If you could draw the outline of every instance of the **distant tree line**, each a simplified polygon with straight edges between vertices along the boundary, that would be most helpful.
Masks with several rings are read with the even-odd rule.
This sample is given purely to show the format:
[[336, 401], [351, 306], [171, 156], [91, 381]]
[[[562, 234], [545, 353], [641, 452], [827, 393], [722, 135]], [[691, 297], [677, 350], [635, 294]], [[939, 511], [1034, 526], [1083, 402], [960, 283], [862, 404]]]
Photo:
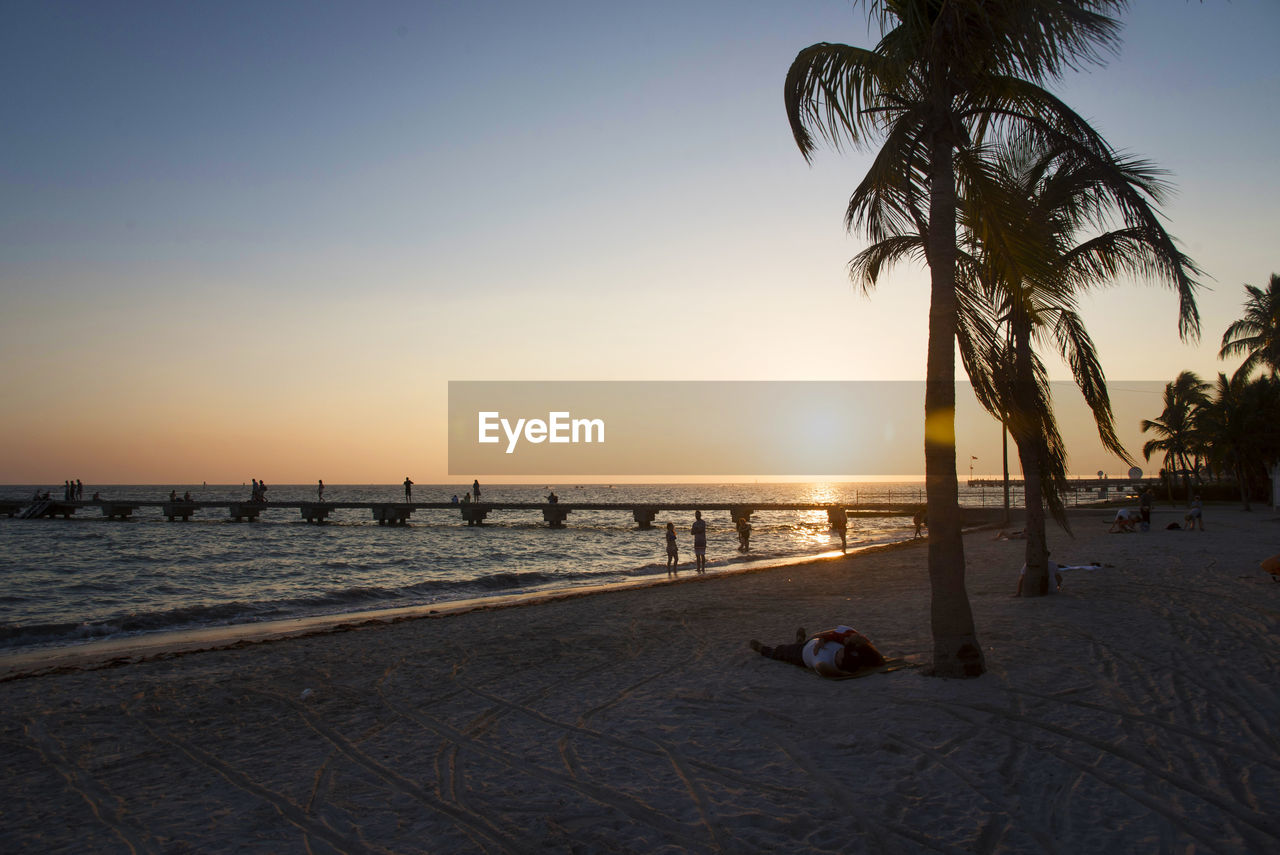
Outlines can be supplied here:
[[1162, 479], [1171, 502], [1176, 495], [1189, 503], [1193, 491], [1222, 499], [1235, 492], [1247, 511], [1252, 501], [1270, 496], [1273, 469], [1280, 461], [1280, 276], [1273, 273], [1266, 288], [1245, 284], [1247, 296], [1242, 317], [1231, 324], [1222, 337], [1219, 359], [1243, 355], [1245, 360], [1230, 377], [1220, 372], [1215, 383], [1207, 383], [1192, 371], [1184, 371], [1165, 387], [1162, 412], [1156, 419], [1142, 420], [1142, 431], [1154, 436], [1142, 446], [1145, 459], [1162, 454]]

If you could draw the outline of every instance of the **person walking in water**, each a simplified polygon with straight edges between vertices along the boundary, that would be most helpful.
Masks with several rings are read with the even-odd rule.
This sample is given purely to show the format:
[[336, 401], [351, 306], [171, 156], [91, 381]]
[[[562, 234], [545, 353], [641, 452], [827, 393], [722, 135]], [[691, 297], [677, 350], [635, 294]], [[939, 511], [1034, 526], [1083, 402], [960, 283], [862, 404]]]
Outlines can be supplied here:
[[324, 491], [325, 487], [322, 479], [318, 481], [318, 485], [317, 489], [318, 493], [318, 501], [323, 502], [324, 498]]
[[478, 479], [473, 481], [473, 488], [472, 493], [474, 501], [479, 502], [481, 495], [481, 491]]
[[842, 551], [847, 551], [847, 533], [848, 521], [847, 510], [843, 506], [839, 506], [830, 510], [830, 517], [833, 530], [837, 533], [840, 538], [842, 546]]
[[412, 487], [414, 483], [407, 475], [403, 482], [406, 501], [411, 501], [412, 493]]
[[669, 576], [676, 576], [678, 568], [678, 549], [677, 536], [672, 522], [666, 523], [666, 544], [667, 568]]
[[690, 529], [694, 537], [695, 567], [697, 573], [705, 573], [706, 533], [706, 523], [702, 518], [701, 511], [695, 511], [695, 521]]

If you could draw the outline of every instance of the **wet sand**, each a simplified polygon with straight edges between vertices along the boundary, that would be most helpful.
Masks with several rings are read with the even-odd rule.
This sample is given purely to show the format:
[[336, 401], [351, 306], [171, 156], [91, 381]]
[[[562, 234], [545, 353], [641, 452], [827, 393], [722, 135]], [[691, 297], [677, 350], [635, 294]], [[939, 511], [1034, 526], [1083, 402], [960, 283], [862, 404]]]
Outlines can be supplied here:
[[0, 683], [0, 723], [4, 742], [0, 850], [80, 852], [933, 852], [1262, 852], [1280, 848], [1280, 726], [1280, 588], [1258, 563], [1280, 550], [1280, 520], [1272, 510], [1206, 509], [1206, 532], [1164, 531], [1182, 511], [1161, 506], [1150, 533], [1106, 534], [1113, 511], [1074, 511], [1075, 540], [1051, 528], [1055, 560], [1111, 566], [1070, 572], [1062, 594], [1037, 600], [1012, 599], [1023, 544], [979, 532], [966, 536], [970, 596], [991, 671], [976, 681], [939, 680], [910, 669], [837, 683], [751, 653], [746, 640], [787, 641], [800, 623], [813, 630], [843, 622], [861, 628], [888, 654], [924, 663], [930, 647], [923, 545], [733, 576], [387, 623], [329, 626], [317, 634], [202, 652], [150, 651], [146, 661], [115, 667], [79, 667]]

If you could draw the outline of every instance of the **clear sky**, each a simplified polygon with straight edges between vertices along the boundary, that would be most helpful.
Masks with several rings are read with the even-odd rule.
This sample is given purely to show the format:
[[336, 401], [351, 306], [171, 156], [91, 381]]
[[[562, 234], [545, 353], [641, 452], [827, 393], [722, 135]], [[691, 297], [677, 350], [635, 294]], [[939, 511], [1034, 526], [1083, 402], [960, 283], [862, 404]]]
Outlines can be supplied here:
[[[902, 268], [868, 300], [849, 286], [844, 265], [866, 242], [842, 231], [842, 211], [869, 155], [822, 151], [810, 167], [792, 142], [782, 105], [783, 75], [798, 50], [818, 40], [869, 44], [865, 13], [845, 0], [650, 2], [122, 3], [7, 2], [0, 13], [0, 483], [239, 482], [258, 475], [272, 482], [447, 482], [445, 419], [448, 380], [922, 379], [925, 359], [927, 272]], [[1179, 342], [1173, 294], [1150, 286], [1118, 288], [1089, 299], [1084, 313], [1112, 380], [1168, 380], [1185, 367], [1213, 377], [1221, 331], [1239, 314], [1244, 282], [1262, 285], [1280, 267], [1277, 144], [1280, 139], [1280, 70], [1273, 61], [1280, 11], [1275, 0], [1138, 0], [1131, 5], [1120, 55], [1054, 87], [1116, 145], [1168, 168], [1179, 192], [1165, 208], [1171, 230], [1207, 272], [1201, 343]], [[1081, 453], [1072, 470], [1117, 469]]]

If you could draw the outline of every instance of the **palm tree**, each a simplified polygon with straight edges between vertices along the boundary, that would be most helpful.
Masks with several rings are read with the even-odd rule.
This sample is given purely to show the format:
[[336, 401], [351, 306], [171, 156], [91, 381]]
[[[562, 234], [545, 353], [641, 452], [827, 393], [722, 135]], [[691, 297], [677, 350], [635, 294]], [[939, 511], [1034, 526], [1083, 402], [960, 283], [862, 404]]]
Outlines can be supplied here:
[[[1197, 426], [1199, 410], [1207, 404], [1209, 384], [1202, 381], [1193, 371], [1182, 371], [1173, 382], [1166, 384], [1163, 397], [1164, 406], [1160, 417], [1154, 420], [1143, 420], [1140, 427], [1143, 433], [1152, 432], [1156, 437], [1144, 443], [1142, 454], [1148, 462], [1154, 452], [1164, 452], [1164, 467], [1170, 474], [1170, 484], [1180, 470], [1183, 475], [1186, 503], [1191, 502], [1190, 471], [1199, 469], [1198, 458], [1203, 443]], [[1193, 468], [1192, 460], [1193, 454], [1197, 458]]]
[[1272, 272], [1267, 291], [1245, 283], [1244, 287], [1249, 296], [1244, 305], [1244, 316], [1230, 325], [1223, 335], [1219, 358], [1223, 359], [1243, 353], [1248, 354], [1235, 373], [1247, 377], [1258, 367], [1268, 366], [1273, 376], [1280, 372], [1280, 276]]
[[1198, 410], [1197, 423], [1207, 446], [1210, 462], [1219, 468], [1231, 472], [1238, 482], [1244, 510], [1251, 510], [1250, 493], [1252, 483], [1266, 481], [1266, 465], [1280, 456], [1280, 384], [1274, 377], [1265, 376], [1251, 382], [1238, 370], [1230, 379], [1220, 372], [1212, 397]]
[[911, 231], [926, 235], [925, 256], [931, 273], [925, 399], [925, 465], [930, 534], [928, 553], [935, 674], [946, 676], [978, 676], [986, 669], [964, 583], [965, 571], [955, 454], [955, 347], [958, 318], [956, 267], [957, 187], [967, 174], [980, 168], [981, 139], [992, 127], [1018, 125], [1047, 138], [1068, 138], [1102, 153], [1107, 146], [1086, 122], [1038, 85], [1083, 61], [1098, 59], [1097, 49], [1113, 46], [1120, 24], [1106, 13], [1125, 8], [1120, 0], [866, 0], [883, 33], [874, 50], [821, 42], [799, 52], [785, 82], [785, 105], [796, 142], [807, 160], [816, 150], [815, 134], [838, 146], [843, 139], [862, 147], [883, 133], [886, 141], [848, 204], [846, 226], [866, 229], [873, 242]]
[[[1098, 157], [1072, 147], [1043, 150], [1017, 140], [996, 147], [986, 176], [968, 186], [960, 208], [961, 239], [957, 271], [960, 300], [959, 351], [980, 402], [1007, 427], [1015, 440], [1025, 480], [1027, 577], [1022, 589], [1025, 596], [1038, 596], [1048, 591], [1045, 507], [1068, 529], [1063, 498], [1067, 487], [1066, 450], [1053, 415], [1047, 370], [1034, 349], [1036, 343], [1051, 343], [1063, 357], [1094, 417], [1103, 446], [1127, 462], [1131, 460], [1116, 435], [1105, 378], [1095, 347], [1076, 309], [1075, 296], [1082, 290], [1109, 283], [1121, 271], [1164, 279], [1182, 295], [1182, 307], [1194, 315], [1195, 265], [1178, 250], [1151, 207], [1165, 191], [1157, 170], [1142, 161]], [[869, 288], [881, 268], [906, 253], [914, 239], [901, 236], [865, 249], [850, 266], [856, 279]], [[1124, 228], [1105, 230], [1114, 211], [1125, 221]]]
[[[1160, 224], [1152, 205], [1165, 190], [1156, 170], [1139, 160], [1100, 158], [1079, 149], [1038, 151], [1014, 143], [999, 152], [995, 177], [1001, 186], [999, 195], [973, 193], [977, 202], [965, 208], [965, 260], [986, 298], [993, 301], [1012, 346], [988, 363], [962, 340], [961, 351], [970, 378], [989, 376], [991, 382], [974, 380], [981, 400], [985, 391], [996, 391], [1004, 400], [982, 400], [992, 414], [1004, 413], [1018, 449], [1026, 486], [1026, 575], [1023, 596], [1047, 594], [1049, 580], [1044, 507], [1067, 529], [1063, 497], [1067, 486], [1066, 452], [1053, 415], [1046, 370], [1033, 349], [1037, 341], [1053, 344], [1071, 369], [1074, 379], [1092, 413], [1104, 448], [1127, 462], [1132, 462], [1116, 435], [1103, 368], [1076, 308], [1075, 295], [1082, 290], [1109, 283], [1121, 272], [1163, 279], [1179, 293], [1184, 325], [1194, 328], [1197, 323], [1193, 293], [1197, 268], [1176, 246]], [[1118, 211], [1125, 222], [1124, 228], [1105, 230], [1111, 211]]]

